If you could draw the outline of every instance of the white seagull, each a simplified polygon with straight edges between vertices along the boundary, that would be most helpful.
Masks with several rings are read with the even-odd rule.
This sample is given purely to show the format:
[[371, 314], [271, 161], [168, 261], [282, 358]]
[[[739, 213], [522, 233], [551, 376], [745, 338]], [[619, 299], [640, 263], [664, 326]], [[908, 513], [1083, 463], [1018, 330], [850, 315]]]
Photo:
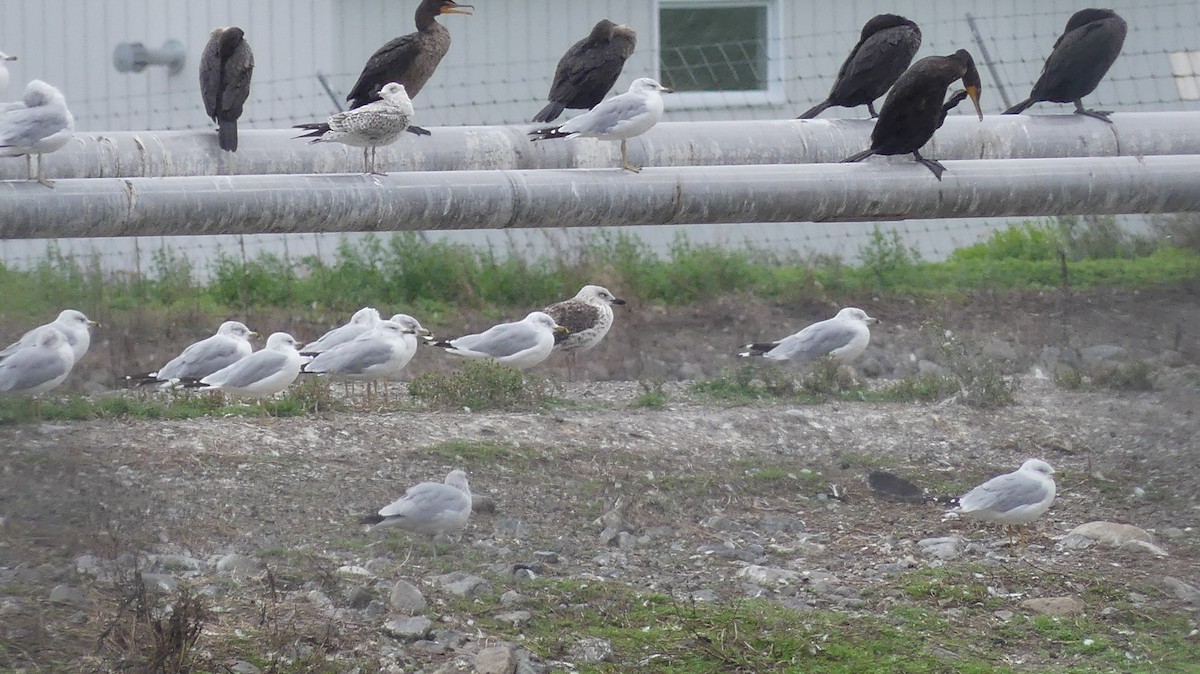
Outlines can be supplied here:
[[[0, 116], [0, 156], [26, 156], [30, 179], [48, 187], [54, 187], [54, 181], [43, 177], [42, 155], [58, 150], [73, 136], [74, 119], [61, 92], [46, 82], [34, 79], [27, 85], [23, 98], [23, 105], [9, 105]], [[36, 177], [32, 167], [32, 155], [38, 156]]]
[[533, 130], [528, 134], [534, 136], [533, 141], [573, 137], [591, 137], [603, 140], [620, 140], [622, 169], [640, 173], [641, 167], [629, 163], [627, 151], [627, 140], [644, 133], [657, 124], [663, 115], [664, 105], [661, 93], [673, 91], [650, 78], [635, 79], [627, 92], [602, 101], [589, 111], [571, 119], [562, 125]]
[[802, 363], [828, 355], [845, 364], [850, 364], [862, 354], [868, 346], [870, 338], [869, 324], [879, 322], [860, 309], [847, 307], [839, 311], [834, 318], [811, 324], [797, 333], [777, 341], [746, 344], [742, 348], [747, 350], [738, 354], [741, 358], [759, 356], [772, 360]]
[[527, 315], [523, 320], [495, 326], [482, 333], [463, 336], [455, 339], [435, 341], [433, 345], [445, 348], [448, 353], [474, 359], [485, 359], [523, 370], [542, 363], [552, 352], [557, 335], [566, 335], [568, 331], [546, 313], [536, 311]]
[[249, 338], [259, 335], [240, 322], [227, 320], [219, 328], [215, 334], [188, 346], [177, 356], [156, 371], [144, 374], [130, 375], [125, 378], [139, 384], [159, 383], [163, 389], [182, 382], [197, 381], [250, 355], [254, 351]]
[[268, 338], [265, 348], [241, 359], [218, 371], [201, 379], [197, 386], [206, 390], [218, 389], [236, 396], [259, 398], [269, 397], [286, 389], [299, 374], [303, 360], [297, 350], [297, 342], [291, 335], [277, 331]]
[[364, 173], [386, 175], [376, 172], [376, 151], [378, 147], [393, 144], [408, 129], [415, 115], [414, 107], [403, 85], [393, 82], [385, 85], [379, 92], [380, 100], [351, 110], [337, 113], [330, 117], [327, 122], [298, 125], [294, 128], [306, 129], [310, 131], [296, 138], [312, 138], [311, 143], [326, 142], [337, 142], [351, 146], [364, 148]]
[[[318, 355], [303, 367], [304, 372], [327, 375], [336, 380], [365, 381], [395, 380], [414, 355], [416, 346], [415, 331], [396, 322], [388, 320], [379, 322], [372, 329], [356, 338], [338, 345]], [[405, 340], [408, 335], [413, 335], [413, 342]]]
[[472, 498], [466, 472], [455, 469], [446, 476], [444, 483], [424, 482], [408, 488], [404, 496], [379, 510], [378, 514], [364, 518], [361, 523], [382, 527], [391, 527], [432, 537], [462, 530], [466, 525], [472, 510]]
[[90, 346], [90, 327], [98, 325], [81, 312], [73, 309], [62, 310], [54, 321], [28, 331], [17, 341], [0, 351], [0, 360], [8, 358], [21, 349], [35, 345], [38, 336], [44, 328], [53, 327], [63, 334], [71, 348], [73, 355], [73, 362], [78, 362], [87, 352]]
[[1028, 459], [1016, 471], [995, 477], [976, 487], [959, 499], [959, 511], [985, 521], [1010, 527], [1027, 524], [1038, 518], [1048, 510], [1056, 496], [1056, 485], [1052, 477], [1056, 471], [1046, 462], [1039, 459]]
[[348, 323], [330, 330], [316, 340], [305, 345], [300, 350], [301, 355], [308, 356], [315, 356], [338, 345], [351, 340], [367, 332], [380, 322], [381, 318], [378, 310], [370, 307], [364, 307], [354, 313]]
[[2, 93], [8, 86], [10, 79], [10, 74], [7, 68], [7, 62], [16, 60], [19, 58], [14, 55], [9, 55], [3, 52], [0, 52], [0, 93]]
[[0, 393], [13, 394], [36, 395], [46, 392], [60, 385], [69, 374], [75, 362], [74, 355], [65, 335], [53, 325], [35, 329], [35, 340], [31, 346], [21, 349], [0, 363]]

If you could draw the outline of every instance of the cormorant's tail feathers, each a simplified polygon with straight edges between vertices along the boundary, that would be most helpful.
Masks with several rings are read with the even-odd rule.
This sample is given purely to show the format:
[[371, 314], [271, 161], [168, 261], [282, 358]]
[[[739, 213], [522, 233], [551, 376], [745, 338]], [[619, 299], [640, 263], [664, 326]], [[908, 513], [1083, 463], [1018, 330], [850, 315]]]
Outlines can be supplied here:
[[238, 147], [238, 131], [237, 120], [223, 120], [219, 122], [218, 131], [219, 144], [222, 150], [232, 152], [236, 152]]
[[1027, 99], [1010, 108], [1001, 114], [1019, 114], [1038, 102], [1032, 99]]
[[796, 119], [810, 119], [815, 117], [832, 105], [828, 100], [826, 100], [818, 104], [802, 114]]
[[555, 101], [551, 101], [539, 112], [535, 116], [532, 121], [535, 123], [548, 123], [553, 121], [561, 115], [565, 108], [562, 103]]

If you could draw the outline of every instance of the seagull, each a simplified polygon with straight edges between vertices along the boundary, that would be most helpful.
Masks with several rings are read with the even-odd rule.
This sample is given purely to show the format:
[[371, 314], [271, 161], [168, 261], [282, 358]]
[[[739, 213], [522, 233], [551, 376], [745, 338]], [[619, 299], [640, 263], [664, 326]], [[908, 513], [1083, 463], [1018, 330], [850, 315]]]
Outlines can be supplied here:
[[559, 325], [547, 313], [537, 311], [529, 313], [522, 321], [501, 324], [493, 327], [482, 333], [463, 336], [455, 339], [434, 341], [431, 345], [445, 348], [448, 353], [474, 359], [486, 359], [522, 370], [538, 365], [551, 355], [556, 339], [556, 335], [568, 333], [567, 329]]
[[62, 383], [69, 374], [75, 362], [73, 351], [65, 335], [52, 324], [34, 329], [34, 340], [31, 346], [21, 349], [0, 363], [0, 393], [29, 395], [35, 396], [53, 389]]
[[336, 113], [324, 123], [299, 124], [295, 128], [305, 129], [310, 132], [296, 138], [312, 138], [311, 143], [336, 142], [351, 146], [364, 148], [364, 173], [384, 175], [376, 171], [376, 151], [378, 147], [393, 144], [409, 127], [415, 114], [412, 102], [401, 84], [390, 82], [379, 91], [380, 100], [348, 111]]
[[10, 61], [14, 61], [18, 59], [18, 57], [14, 55], [9, 55], [3, 52], [0, 52], [0, 94], [8, 87], [10, 76], [6, 63]]
[[254, 65], [253, 53], [240, 27], [218, 27], [213, 30], [201, 56], [199, 74], [202, 97], [207, 115], [218, 124], [218, 138], [220, 147], [225, 151], [236, 152], [238, 145], [237, 123], [243, 111], [243, 106], [249, 94], [251, 78]]
[[352, 340], [368, 331], [381, 321], [380, 313], [375, 309], [370, 307], [364, 307], [353, 314], [349, 322], [327, 332], [316, 340], [305, 345], [299, 350], [302, 356], [315, 356], [339, 344]]
[[379, 510], [377, 514], [362, 519], [360, 523], [383, 527], [397, 528], [410, 532], [433, 537], [462, 530], [466, 525], [472, 510], [472, 498], [466, 473], [458, 469], [450, 471], [443, 483], [424, 482], [408, 488], [404, 496]]
[[17, 341], [0, 351], [0, 360], [6, 359], [22, 349], [35, 345], [40, 331], [48, 327], [53, 327], [63, 334], [72, 350], [73, 356], [73, 362], [78, 362], [87, 352], [90, 346], [90, 328], [98, 324], [81, 312], [73, 309], [68, 309], [60, 312], [54, 321], [28, 331]]
[[[304, 372], [327, 375], [334, 379], [356, 381], [375, 381], [396, 379], [411, 360], [416, 350], [415, 330], [390, 320], [378, 322], [371, 330], [354, 339], [335, 346], [317, 356], [303, 367]], [[414, 336], [410, 343], [407, 336]]]
[[164, 389], [180, 383], [195, 382], [250, 355], [254, 351], [249, 338], [259, 336], [240, 321], [225, 321], [215, 334], [190, 345], [177, 356], [156, 371], [143, 374], [130, 375], [125, 378], [139, 384], [157, 383]]
[[620, 140], [623, 169], [639, 173], [642, 168], [629, 163], [627, 151], [627, 140], [644, 133], [658, 123], [665, 107], [660, 93], [673, 91], [650, 78], [639, 78], [634, 81], [627, 92], [602, 101], [591, 110], [576, 117], [559, 126], [538, 129], [528, 132], [533, 141], [573, 137], [592, 137], [604, 140]]
[[614, 318], [613, 305], [625, 305], [625, 300], [616, 297], [606, 288], [595, 285], [585, 285], [573, 298], [555, 303], [542, 310], [568, 331], [568, 335], [556, 343], [554, 348], [568, 354], [568, 369], [571, 379], [574, 379], [578, 352], [590, 350], [599, 344], [611, 328]]
[[187, 387], [208, 390], [221, 390], [240, 397], [262, 398], [271, 396], [284, 390], [295, 380], [300, 371], [303, 359], [297, 351], [297, 342], [291, 335], [277, 331], [268, 338], [265, 348], [235, 362], [201, 379], [196, 385]]
[[[35, 79], [27, 85], [23, 98], [23, 105], [9, 105], [0, 116], [0, 156], [26, 156], [30, 179], [50, 188], [54, 187], [54, 181], [43, 177], [42, 155], [58, 150], [73, 136], [74, 120], [60, 91], [46, 82]], [[32, 155], [38, 156], [36, 177], [32, 168]]]
[[1017, 471], [995, 477], [976, 487], [959, 499], [959, 511], [991, 523], [1003, 525], [1007, 528], [1030, 523], [1046, 512], [1056, 497], [1056, 485], [1052, 477], [1056, 473], [1048, 463], [1040, 459], [1027, 459]]
[[870, 341], [869, 324], [879, 322], [860, 309], [848, 307], [841, 310], [833, 318], [815, 323], [788, 337], [772, 342], [747, 344], [742, 347], [745, 351], [738, 354], [741, 358], [759, 356], [772, 360], [802, 363], [828, 355], [845, 364], [850, 364], [864, 352]]

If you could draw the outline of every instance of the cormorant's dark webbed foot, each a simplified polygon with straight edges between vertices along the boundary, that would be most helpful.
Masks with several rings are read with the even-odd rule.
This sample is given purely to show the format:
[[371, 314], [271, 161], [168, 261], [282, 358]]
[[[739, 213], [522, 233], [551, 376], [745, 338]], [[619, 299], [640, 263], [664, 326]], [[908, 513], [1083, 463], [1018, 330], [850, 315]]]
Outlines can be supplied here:
[[1075, 103], [1076, 108], [1075, 113], [1091, 117], [1110, 123], [1113, 121], [1108, 116], [1112, 114], [1112, 111], [1102, 111], [1085, 109], [1083, 106], [1081, 101], [1077, 100]]
[[946, 169], [940, 162], [925, 158], [919, 154], [919, 152], [914, 151], [913, 154], [917, 162], [927, 167], [935, 176], [940, 182], [942, 179], [942, 175]]

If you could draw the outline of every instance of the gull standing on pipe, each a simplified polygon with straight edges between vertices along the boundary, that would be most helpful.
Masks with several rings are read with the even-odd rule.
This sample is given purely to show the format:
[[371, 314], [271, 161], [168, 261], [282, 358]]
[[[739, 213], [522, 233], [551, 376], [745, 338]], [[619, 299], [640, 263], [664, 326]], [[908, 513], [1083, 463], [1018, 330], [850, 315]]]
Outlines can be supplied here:
[[8, 87], [10, 76], [6, 65], [8, 61], [13, 61], [18, 59], [17, 56], [5, 54], [4, 52], [0, 52], [0, 94]]
[[[43, 177], [42, 155], [58, 150], [73, 136], [74, 120], [60, 91], [46, 82], [34, 79], [27, 85], [23, 98], [23, 106], [8, 106], [0, 117], [0, 156], [26, 156], [30, 179], [50, 188], [54, 187], [54, 181]], [[38, 155], [36, 177], [32, 169], [31, 155]]]
[[[391, 81], [404, 85], [410, 97], [415, 98], [431, 76], [450, 47], [451, 37], [448, 30], [435, 19], [442, 14], [472, 15], [473, 5], [457, 3], [453, 0], [422, 0], [414, 15], [417, 31], [393, 39], [381, 46], [368, 60], [355, 84], [346, 98], [353, 110], [380, 100], [382, 88]], [[416, 126], [411, 126], [406, 130], [417, 135], [429, 135], [428, 131]]]
[[251, 77], [254, 65], [253, 53], [240, 27], [219, 27], [213, 30], [201, 57], [199, 74], [202, 97], [207, 115], [218, 124], [218, 138], [220, 147], [225, 151], [236, 152], [238, 145], [237, 123], [243, 111], [243, 106], [249, 94]]
[[561, 125], [530, 131], [533, 141], [573, 137], [591, 137], [603, 140], [620, 140], [622, 169], [640, 173], [641, 167], [629, 163], [627, 152], [627, 140], [646, 132], [661, 120], [664, 109], [661, 93], [673, 91], [650, 78], [639, 78], [633, 82], [627, 92], [605, 100], [588, 112], [578, 116]]
[[296, 138], [313, 138], [310, 143], [337, 142], [351, 146], [364, 148], [364, 173], [376, 175], [387, 175], [376, 171], [376, 151], [379, 146], [386, 146], [395, 142], [409, 126], [414, 116], [413, 104], [403, 85], [393, 82], [384, 86], [380, 93], [381, 100], [348, 111], [336, 113], [324, 123], [301, 124], [294, 127], [310, 131]]

